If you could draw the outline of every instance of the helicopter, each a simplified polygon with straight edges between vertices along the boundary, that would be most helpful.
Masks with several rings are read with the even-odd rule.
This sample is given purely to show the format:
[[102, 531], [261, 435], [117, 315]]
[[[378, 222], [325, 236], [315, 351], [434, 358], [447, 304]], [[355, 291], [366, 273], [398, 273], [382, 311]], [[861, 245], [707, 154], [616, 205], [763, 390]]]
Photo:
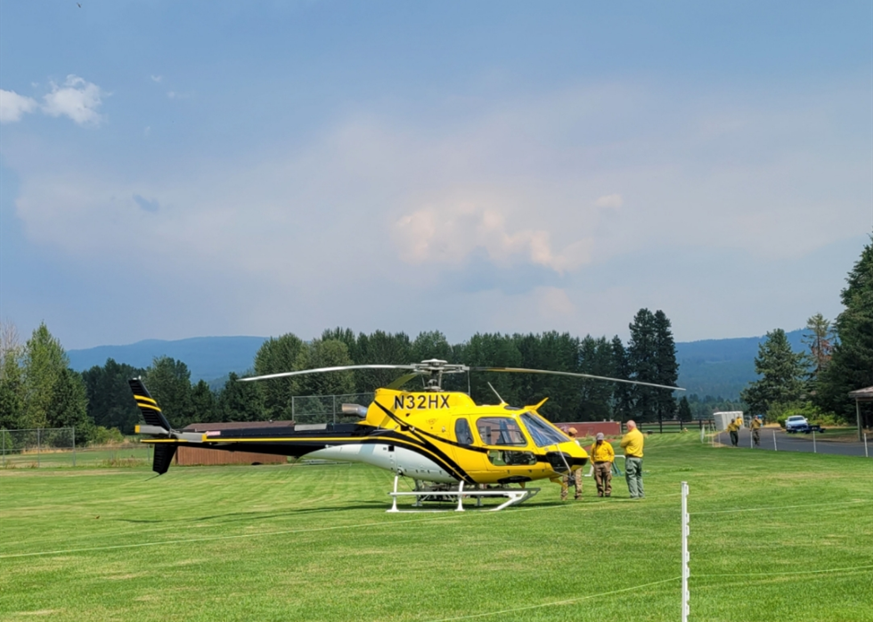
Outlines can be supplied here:
[[[241, 378], [240, 382], [263, 381], [300, 375], [366, 369], [394, 370], [405, 372], [387, 386], [376, 389], [371, 405], [342, 404], [342, 413], [359, 417], [357, 423], [323, 423], [283, 427], [226, 429], [193, 433], [174, 430], [140, 378], [128, 381], [146, 424], [136, 426], [136, 432], [148, 436], [142, 442], [154, 445], [153, 472], [165, 474], [179, 445], [229, 451], [247, 451], [311, 459], [366, 463], [394, 473], [393, 504], [389, 512], [398, 512], [397, 497], [414, 496], [416, 509], [426, 501], [457, 501], [457, 510], [462, 511], [464, 498], [475, 498], [481, 507], [483, 497], [500, 497], [507, 500], [492, 509], [497, 510], [524, 502], [540, 490], [525, 486], [529, 481], [548, 480], [559, 483], [564, 476], [587, 465], [589, 456], [581, 446], [537, 412], [549, 398], [523, 408], [509, 405], [494, 391], [498, 404], [478, 404], [465, 392], [443, 390], [442, 382], [445, 375], [476, 372], [548, 374], [633, 384], [669, 390], [685, 390], [678, 387], [571, 372], [502, 367], [472, 367], [431, 358], [420, 363], [400, 365], [372, 364], [317, 368]], [[411, 491], [397, 490], [400, 477], [413, 478], [416, 488]], [[405, 384], [418, 377], [424, 381], [421, 390], [404, 391]]]

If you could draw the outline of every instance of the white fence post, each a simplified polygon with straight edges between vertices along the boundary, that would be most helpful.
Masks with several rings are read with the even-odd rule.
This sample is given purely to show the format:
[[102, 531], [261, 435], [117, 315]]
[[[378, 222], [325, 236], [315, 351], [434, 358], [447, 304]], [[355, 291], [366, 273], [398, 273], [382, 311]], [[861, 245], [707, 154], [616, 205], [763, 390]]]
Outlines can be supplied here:
[[773, 433], [774, 451], [778, 451], [778, 446], [777, 446], [775, 430], [774, 429]]
[[683, 481], [681, 485], [682, 535], [682, 622], [687, 622], [690, 611], [690, 594], [688, 588], [688, 579], [690, 574], [688, 565], [690, 558], [688, 547], [688, 537], [690, 533], [689, 517], [687, 509], [688, 483]]
[[816, 443], [815, 430], [812, 431], [813, 437], [813, 445], [814, 453], [817, 453], [816, 448]]
[[864, 435], [864, 439], [865, 453], [865, 457], [869, 457], [868, 450], [867, 438], [867, 434], [865, 432]]

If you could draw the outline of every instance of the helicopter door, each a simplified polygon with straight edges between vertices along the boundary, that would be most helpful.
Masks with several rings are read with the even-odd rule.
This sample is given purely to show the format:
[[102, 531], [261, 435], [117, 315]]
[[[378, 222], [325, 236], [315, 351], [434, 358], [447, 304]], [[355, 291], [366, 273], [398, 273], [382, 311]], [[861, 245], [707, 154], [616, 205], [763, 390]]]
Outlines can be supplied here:
[[516, 420], [510, 417], [480, 417], [476, 422], [477, 430], [482, 441], [486, 446], [489, 471], [500, 473], [499, 482], [518, 482], [531, 480], [535, 470], [539, 470], [536, 457], [531, 451], [527, 451], [528, 442]]
[[455, 421], [455, 436], [458, 446], [453, 448], [453, 452], [456, 463], [468, 473], [473, 473], [481, 471], [486, 468], [481, 451], [466, 449], [475, 446], [475, 441], [469, 421], [465, 418], [461, 417]]

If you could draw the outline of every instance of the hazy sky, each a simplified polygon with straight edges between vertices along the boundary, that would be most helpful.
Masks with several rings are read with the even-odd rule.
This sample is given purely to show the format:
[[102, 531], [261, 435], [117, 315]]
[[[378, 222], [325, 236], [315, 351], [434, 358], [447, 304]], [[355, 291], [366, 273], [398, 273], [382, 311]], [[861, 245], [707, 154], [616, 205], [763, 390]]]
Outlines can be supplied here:
[[873, 3], [862, 2], [316, 2], [194, 2], [94, 0], [3, 2], [0, 11], [0, 315], [25, 337], [42, 320], [67, 348], [212, 335], [276, 335], [290, 331], [308, 339], [337, 324], [359, 330], [441, 330], [457, 342], [479, 331], [523, 332], [553, 330], [627, 338], [627, 325], [640, 307], [665, 310], [678, 341], [759, 335], [774, 328], [799, 329], [814, 312], [832, 318], [840, 312], [839, 291], [873, 229]]

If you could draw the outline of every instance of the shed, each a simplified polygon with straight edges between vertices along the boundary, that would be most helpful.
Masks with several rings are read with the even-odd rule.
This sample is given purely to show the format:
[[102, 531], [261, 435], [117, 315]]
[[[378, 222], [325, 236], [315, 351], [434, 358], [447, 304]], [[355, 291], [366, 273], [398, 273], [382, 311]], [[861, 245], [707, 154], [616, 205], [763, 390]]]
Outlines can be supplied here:
[[873, 402], [873, 386], [871, 386], [848, 393], [849, 397], [855, 400], [856, 406], [856, 421], [858, 429], [859, 440], [862, 440], [864, 424], [861, 414], [860, 403], [863, 402]]
[[[178, 447], [175, 457], [175, 464], [180, 465], [262, 464], [282, 464], [287, 463], [287, 456], [250, 452], [227, 451], [194, 447], [182, 444]], [[294, 421], [261, 421], [257, 422], [199, 423], [194, 423], [187, 426], [181, 431], [186, 432], [206, 432], [245, 428], [262, 428], [266, 430], [273, 428], [285, 428], [294, 426]]]

